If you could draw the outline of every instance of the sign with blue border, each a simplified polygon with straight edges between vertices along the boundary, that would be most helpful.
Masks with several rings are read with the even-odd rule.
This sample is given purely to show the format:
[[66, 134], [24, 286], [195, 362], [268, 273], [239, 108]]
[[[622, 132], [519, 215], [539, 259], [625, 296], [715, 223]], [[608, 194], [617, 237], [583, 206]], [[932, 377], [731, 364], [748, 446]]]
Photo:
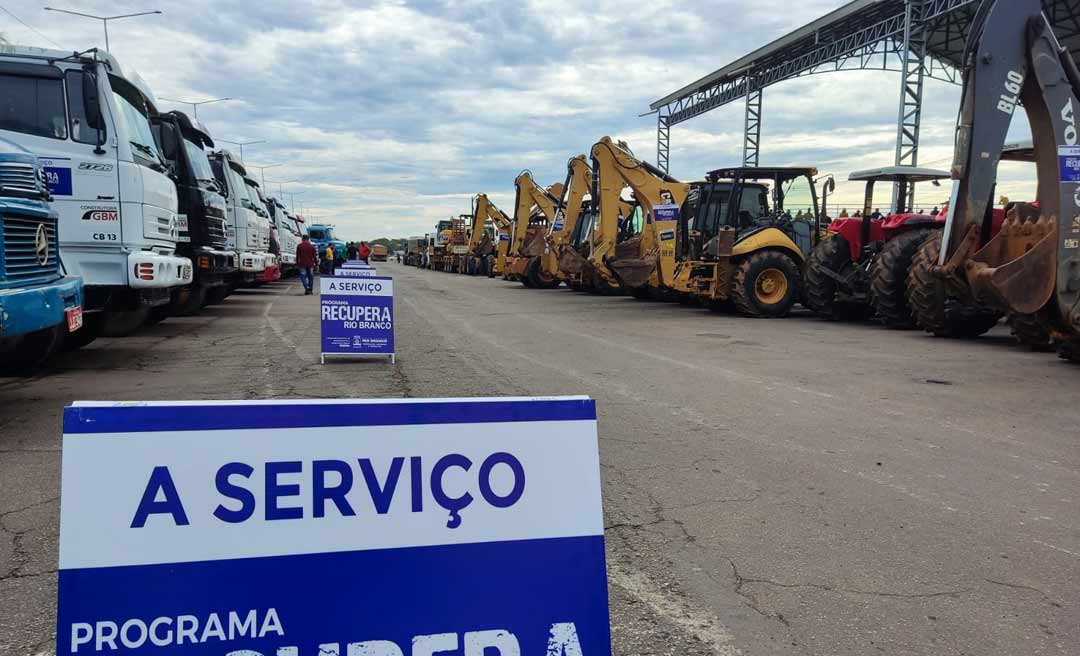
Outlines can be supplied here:
[[321, 360], [325, 361], [325, 355], [386, 355], [394, 362], [393, 297], [393, 281], [391, 277], [381, 276], [353, 277], [354, 276], [321, 276], [320, 282]]
[[533, 399], [427, 399], [76, 403], [64, 410], [57, 631], [57, 654], [304, 656], [322, 654], [381, 656], [452, 654], [463, 656], [606, 656], [611, 654], [595, 404], [585, 396]]
[[675, 204], [661, 204], [653, 207], [653, 211], [652, 213], [656, 222], [675, 221], [679, 219], [679, 206]]
[[49, 191], [53, 196], [71, 196], [73, 193], [71, 168], [67, 167], [60, 167], [44, 166], [43, 169]]
[[371, 269], [375, 268], [368, 263], [361, 260], [348, 260], [342, 264], [342, 268], [364, 268]]
[[373, 277], [377, 275], [376, 270], [372, 268], [350, 267], [341, 267], [335, 271], [335, 276], [350, 277]]
[[1062, 182], [1080, 182], [1080, 146], [1058, 146], [1058, 153], [1060, 177]]

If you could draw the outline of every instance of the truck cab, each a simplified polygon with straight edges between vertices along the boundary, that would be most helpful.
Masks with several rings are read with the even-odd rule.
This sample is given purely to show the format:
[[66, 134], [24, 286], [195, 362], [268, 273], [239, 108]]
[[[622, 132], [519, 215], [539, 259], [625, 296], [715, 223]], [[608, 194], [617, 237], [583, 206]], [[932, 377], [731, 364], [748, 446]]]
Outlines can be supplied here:
[[299, 237], [295, 232], [295, 223], [291, 220], [285, 207], [277, 198], [269, 197], [266, 202], [272, 216], [272, 236], [278, 242], [281, 271], [283, 277], [291, 275], [296, 267], [296, 248], [299, 242]]
[[209, 159], [219, 188], [225, 192], [227, 223], [233, 234], [227, 236], [229, 250], [236, 250], [239, 272], [230, 283], [233, 288], [245, 283], [253, 283], [266, 268], [269, 254], [265, 252], [260, 231], [261, 220], [256, 210], [256, 205], [249, 194], [248, 187], [244, 181], [247, 173], [243, 165], [228, 151], [222, 150], [210, 154]]
[[272, 222], [270, 210], [258, 184], [255, 180], [245, 176], [244, 181], [258, 217], [257, 230], [262, 251], [266, 256], [266, 267], [261, 275], [257, 277], [258, 282], [270, 282], [280, 279], [281, 275], [280, 260], [280, 244], [277, 240]]
[[190, 259], [176, 255], [178, 195], [153, 138], [149, 118], [156, 113], [154, 95], [136, 74], [124, 71], [114, 57], [97, 49], [80, 53], [0, 45], [0, 135], [39, 156], [59, 218], [60, 245], [68, 272], [83, 278], [86, 320], [88, 330], [114, 335], [130, 333], [144, 322], [151, 308], [170, 303], [172, 289], [193, 282], [193, 268]]
[[171, 312], [183, 315], [197, 311], [211, 298], [223, 298], [227, 279], [237, 272], [236, 253], [229, 249], [225, 199], [212, 170], [206, 151], [215, 146], [205, 127], [182, 112], [174, 111], [151, 118], [151, 126], [159, 151], [163, 156], [176, 185], [179, 201], [178, 234], [177, 252], [194, 263], [194, 279], [191, 284], [173, 290]]
[[328, 245], [332, 244], [335, 252], [335, 259], [340, 260], [344, 260], [346, 247], [344, 241], [337, 239], [334, 233], [334, 226], [325, 224], [312, 224], [307, 228], [309, 237], [314, 244], [319, 255], [320, 261], [324, 260], [324, 255]]
[[0, 139], [0, 273], [0, 373], [21, 373], [31, 371], [45, 361], [59, 346], [66, 335], [79, 330], [82, 324], [82, 283], [79, 278], [66, 275], [59, 257], [58, 238], [58, 213], [47, 204], [51, 199], [42, 168], [36, 156], [12, 142]]

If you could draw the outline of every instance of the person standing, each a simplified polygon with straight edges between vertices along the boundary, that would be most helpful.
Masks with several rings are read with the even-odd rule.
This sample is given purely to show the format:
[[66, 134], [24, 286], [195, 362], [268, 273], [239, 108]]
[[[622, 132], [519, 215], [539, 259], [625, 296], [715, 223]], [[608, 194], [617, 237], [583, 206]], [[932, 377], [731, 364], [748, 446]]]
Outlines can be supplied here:
[[360, 244], [359, 251], [358, 250], [359, 259], [367, 264], [370, 256], [371, 250], [366, 242], [362, 241]]
[[358, 257], [359, 250], [354, 242], [349, 242], [347, 249], [347, 260], [352, 261], [356, 260]]
[[335, 263], [335, 251], [332, 243], [328, 243], [324, 256], [327, 269], [329, 275], [334, 275]]
[[317, 265], [318, 254], [308, 235], [304, 234], [296, 249], [296, 261], [299, 272], [300, 280], [305, 290], [305, 295], [311, 295], [313, 292], [313, 280], [314, 270]]

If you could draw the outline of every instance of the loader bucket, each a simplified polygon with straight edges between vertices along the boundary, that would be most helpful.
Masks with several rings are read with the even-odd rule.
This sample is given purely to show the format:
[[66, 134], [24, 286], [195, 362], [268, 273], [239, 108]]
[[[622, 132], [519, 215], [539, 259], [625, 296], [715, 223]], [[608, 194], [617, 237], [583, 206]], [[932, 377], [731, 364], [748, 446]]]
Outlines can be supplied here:
[[965, 273], [973, 295], [977, 302], [1021, 314], [1034, 314], [1048, 302], [1056, 290], [1058, 234], [1056, 217], [1041, 217], [1036, 221], [1026, 221], [1011, 211], [999, 233], [965, 263]]
[[606, 264], [619, 281], [621, 285], [632, 289], [645, 286], [655, 271], [657, 264], [655, 257], [642, 258], [638, 257], [619, 259], [609, 259]]
[[543, 255], [546, 243], [546, 234], [541, 230], [533, 230], [524, 243], [522, 249], [522, 253], [529, 258]]

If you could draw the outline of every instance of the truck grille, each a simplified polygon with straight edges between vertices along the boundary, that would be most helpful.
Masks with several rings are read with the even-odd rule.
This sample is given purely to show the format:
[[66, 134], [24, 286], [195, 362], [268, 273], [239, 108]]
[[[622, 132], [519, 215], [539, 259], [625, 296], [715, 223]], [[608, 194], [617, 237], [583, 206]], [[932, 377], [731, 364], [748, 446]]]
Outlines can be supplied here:
[[34, 166], [30, 164], [15, 162], [5, 162], [0, 164], [0, 186], [19, 190], [31, 193], [39, 193], [39, 188]]
[[[2, 226], [4, 257], [0, 267], [0, 271], [7, 282], [17, 281], [21, 282], [32, 281], [36, 279], [54, 277], [58, 271], [58, 250], [56, 224], [54, 219], [43, 219], [14, 215], [4, 215], [0, 220]], [[44, 263], [40, 261], [37, 245], [38, 226], [44, 226], [48, 248], [48, 256]]]
[[207, 216], [208, 241], [215, 246], [222, 246], [227, 242], [226, 231], [226, 223], [224, 219], [215, 218]]

